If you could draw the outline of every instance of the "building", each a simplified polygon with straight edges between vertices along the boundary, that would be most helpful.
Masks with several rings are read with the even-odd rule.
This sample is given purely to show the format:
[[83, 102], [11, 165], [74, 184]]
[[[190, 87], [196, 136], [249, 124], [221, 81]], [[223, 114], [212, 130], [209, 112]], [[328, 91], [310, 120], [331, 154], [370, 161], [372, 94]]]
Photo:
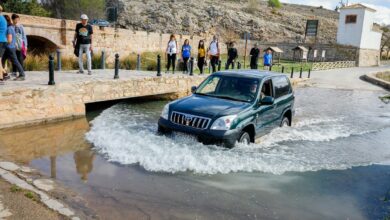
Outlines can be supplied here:
[[379, 65], [380, 59], [380, 46], [381, 42], [382, 34], [379, 30], [374, 30], [374, 17], [376, 10], [368, 7], [362, 4], [355, 4], [347, 6], [341, 8], [340, 11], [339, 23], [337, 35], [337, 43], [339, 44], [351, 46], [358, 48], [357, 51], [357, 66], [374, 66]]

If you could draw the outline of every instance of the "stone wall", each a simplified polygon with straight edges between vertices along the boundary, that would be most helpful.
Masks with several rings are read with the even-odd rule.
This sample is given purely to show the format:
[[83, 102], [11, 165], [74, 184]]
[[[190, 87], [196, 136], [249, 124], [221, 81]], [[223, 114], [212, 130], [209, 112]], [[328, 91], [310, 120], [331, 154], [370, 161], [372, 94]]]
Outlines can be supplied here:
[[380, 54], [379, 50], [365, 49], [359, 49], [358, 63], [357, 65], [361, 67], [372, 66], [378, 66], [380, 63]]
[[183, 96], [189, 94], [191, 86], [196, 85], [203, 81], [204, 77], [200, 76], [188, 77], [176, 75], [178, 76], [152, 77], [139, 77], [131, 79], [109, 80], [95, 80], [75, 82], [65, 82], [59, 83], [55, 86], [45, 86], [41, 85], [27, 86], [22, 86], [10, 89], [4, 89], [0, 90], [0, 128], [11, 127], [23, 125], [83, 116], [86, 114], [85, 105], [87, 103], [138, 97], [167, 94], [176, 94], [176, 96]]

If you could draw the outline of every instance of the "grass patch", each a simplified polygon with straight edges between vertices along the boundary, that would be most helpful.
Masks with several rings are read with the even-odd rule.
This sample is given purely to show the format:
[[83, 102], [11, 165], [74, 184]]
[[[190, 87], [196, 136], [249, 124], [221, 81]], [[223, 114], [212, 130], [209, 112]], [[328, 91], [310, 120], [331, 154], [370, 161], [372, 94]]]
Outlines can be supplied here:
[[376, 74], [376, 78], [377, 77], [383, 80], [390, 82], [390, 72], [384, 72]]
[[26, 191], [24, 194], [24, 196], [34, 201], [39, 201], [39, 199], [38, 195], [33, 192], [29, 191]]
[[15, 185], [12, 185], [10, 189], [11, 192], [14, 193], [22, 191], [22, 190], [19, 186]]

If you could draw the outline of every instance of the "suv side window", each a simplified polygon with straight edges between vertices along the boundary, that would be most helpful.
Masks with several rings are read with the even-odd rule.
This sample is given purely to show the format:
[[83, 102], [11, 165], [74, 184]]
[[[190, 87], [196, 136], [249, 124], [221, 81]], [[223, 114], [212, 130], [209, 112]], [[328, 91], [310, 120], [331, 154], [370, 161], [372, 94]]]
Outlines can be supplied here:
[[290, 93], [290, 84], [285, 76], [278, 76], [273, 78], [273, 82], [275, 89], [275, 99], [288, 94]]
[[273, 97], [273, 93], [272, 80], [270, 79], [268, 80], [266, 80], [263, 84], [261, 91], [261, 99], [265, 97], [265, 96], [269, 96]]

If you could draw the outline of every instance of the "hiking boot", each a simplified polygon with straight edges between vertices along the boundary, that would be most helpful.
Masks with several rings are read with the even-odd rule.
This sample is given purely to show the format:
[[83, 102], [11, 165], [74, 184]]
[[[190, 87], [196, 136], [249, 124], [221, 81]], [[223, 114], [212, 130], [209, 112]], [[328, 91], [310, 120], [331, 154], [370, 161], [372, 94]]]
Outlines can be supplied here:
[[84, 74], [84, 71], [78, 71], [77, 74]]
[[19, 77], [17, 77], [13, 80], [16, 81], [24, 81], [25, 79], [25, 77], [23, 76]]
[[12, 72], [11, 76], [13, 77], [17, 77], [17, 73], [16, 72]]

